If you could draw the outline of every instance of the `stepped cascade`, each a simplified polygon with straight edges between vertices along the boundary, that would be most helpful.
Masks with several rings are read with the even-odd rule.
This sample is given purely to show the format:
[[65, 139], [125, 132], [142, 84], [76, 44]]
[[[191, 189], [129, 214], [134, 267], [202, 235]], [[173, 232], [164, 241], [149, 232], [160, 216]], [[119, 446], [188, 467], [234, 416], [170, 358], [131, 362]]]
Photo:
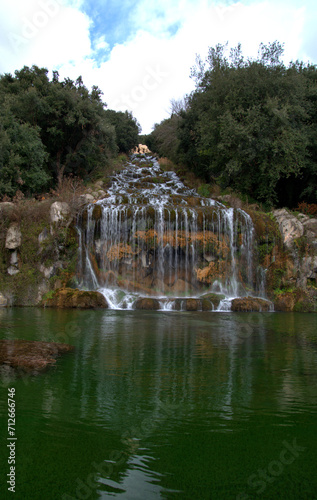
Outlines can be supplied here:
[[80, 237], [78, 279], [82, 288], [102, 291], [111, 308], [131, 308], [138, 297], [156, 297], [160, 302], [161, 308], [174, 308], [184, 298], [204, 298], [211, 294], [219, 294], [219, 300], [248, 295], [263, 295], [263, 271], [257, 264], [254, 255], [254, 231], [251, 217], [244, 210], [228, 208], [217, 201], [200, 196], [196, 191], [185, 186], [174, 172], [163, 171], [156, 159], [150, 156], [133, 155], [123, 170], [113, 176], [107, 197], [87, 206], [78, 218], [77, 226]]

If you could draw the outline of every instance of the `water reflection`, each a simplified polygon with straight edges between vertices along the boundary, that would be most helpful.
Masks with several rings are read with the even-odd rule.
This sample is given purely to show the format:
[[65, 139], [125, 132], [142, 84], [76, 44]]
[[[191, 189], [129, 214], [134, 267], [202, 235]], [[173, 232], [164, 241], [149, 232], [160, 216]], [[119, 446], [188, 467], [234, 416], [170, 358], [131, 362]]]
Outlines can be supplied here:
[[[78, 475], [83, 482], [89, 475], [91, 483], [91, 498], [108, 498], [113, 495], [122, 498], [172, 498], [179, 491], [185, 491], [191, 474], [188, 459], [199, 471], [207, 485], [213, 455], [224, 453], [233, 460], [238, 460], [232, 447], [232, 438], [238, 449], [247, 447], [249, 457], [258, 440], [267, 447], [265, 435], [273, 429], [281, 433], [280, 442], [290, 438], [282, 433], [295, 429], [298, 434], [302, 420], [311, 424], [316, 415], [317, 391], [317, 356], [315, 322], [316, 316], [265, 314], [178, 313], [114, 311], [38, 311], [30, 318], [30, 311], [1, 311], [1, 334], [4, 339], [12, 337], [54, 340], [59, 334], [77, 347], [73, 354], [59, 360], [55, 369], [29, 382], [14, 380], [23, 405], [19, 405], [19, 420], [26, 423], [28, 435], [20, 439], [21, 459], [29, 453], [31, 440], [38, 436], [51, 448], [54, 441], [59, 462], [57, 475], [64, 468], [68, 478], [62, 490], [74, 494]], [[248, 460], [242, 457], [243, 465], [240, 472], [245, 477]], [[34, 472], [26, 464], [24, 474], [33, 476]], [[214, 498], [236, 498], [229, 495], [215, 494]], [[0, 413], [5, 419], [5, 405], [1, 403]], [[207, 498], [210, 486], [206, 487], [203, 498]], [[219, 457], [218, 468], [225, 467]], [[178, 471], [177, 461], [183, 465]]]

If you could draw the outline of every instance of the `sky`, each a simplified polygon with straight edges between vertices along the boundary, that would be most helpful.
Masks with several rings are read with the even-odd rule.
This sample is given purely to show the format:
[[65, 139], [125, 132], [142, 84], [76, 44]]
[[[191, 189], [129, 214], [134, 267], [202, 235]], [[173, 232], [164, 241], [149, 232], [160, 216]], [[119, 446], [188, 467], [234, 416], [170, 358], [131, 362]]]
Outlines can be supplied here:
[[276, 40], [284, 44], [284, 60], [286, 64], [297, 60], [317, 64], [317, 0], [121, 0], [11, 0], [7, 2], [1, 1], [0, 8], [0, 74], [11, 73], [24, 67], [35, 65], [46, 68], [51, 72], [57, 69], [61, 80], [67, 77], [76, 80], [80, 74], [87, 89], [96, 84], [103, 92], [103, 98], [109, 109], [120, 111], [130, 110], [141, 126], [144, 134], [150, 133], [154, 125], [169, 117], [171, 109], [171, 100], [181, 99], [194, 89], [194, 82], [190, 77], [190, 70], [195, 64], [197, 53], [204, 59], [210, 47], [227, 42], [230, 49], [240, 43], [245, 57], [256, 58], [260, 43], [268, 44]]

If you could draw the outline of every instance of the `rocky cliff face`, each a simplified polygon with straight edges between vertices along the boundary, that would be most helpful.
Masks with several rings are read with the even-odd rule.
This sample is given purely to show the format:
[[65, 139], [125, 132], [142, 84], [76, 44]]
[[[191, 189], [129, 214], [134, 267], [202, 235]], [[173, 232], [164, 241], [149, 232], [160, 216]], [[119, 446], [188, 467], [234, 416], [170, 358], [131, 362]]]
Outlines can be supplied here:
[[295, 215], [284, 209], [273, 211], [273, 215], [278, 224], [282, 239], [283, 247], [277, 256], [269, 274], [269, 286], [275, 294], [275, 309], [283, 311], [317, 311], [317, 219], [300, 213]]
[[77, 236], [71, 225], [72, 221], [72, 216], [70, 212], [70, 206], [66, 203], [47, 201], [43, 202], [26, 201], [16, 204], [0, 203], [1, 220], [0, 227], [0, 278], [1, 304], [6, 305], [31, 306], [40, 304], [44, 294], [65, 282], [74, 271], [76, 266]]

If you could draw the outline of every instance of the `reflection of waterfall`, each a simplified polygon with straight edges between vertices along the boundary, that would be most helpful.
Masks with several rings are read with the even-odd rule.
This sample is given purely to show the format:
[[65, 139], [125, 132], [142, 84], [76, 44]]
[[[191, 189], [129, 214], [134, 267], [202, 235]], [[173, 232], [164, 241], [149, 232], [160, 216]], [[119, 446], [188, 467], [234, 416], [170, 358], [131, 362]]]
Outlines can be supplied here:
[[149, 296], [196, 296], [211, 291], [231, 297], [256, 293], [257, 278], [253, 268], [253, 225], [250, 216], [242, 210], [225, 207], [216, 201], [200, 197], [194, 190], [186, 187], [174, 172], [163, 172], [154, 158], [148, 157], [141, 159], [134, 157], [124, 170], [115, 175], [107, 198], [89, 206], [81, 215], [78, 225], [80, 233], [80, 256], [79, 272], [82, 286], [89, 289], [102, 289], [109, 299], [109, 307], [130, 308], [136, 295]]

